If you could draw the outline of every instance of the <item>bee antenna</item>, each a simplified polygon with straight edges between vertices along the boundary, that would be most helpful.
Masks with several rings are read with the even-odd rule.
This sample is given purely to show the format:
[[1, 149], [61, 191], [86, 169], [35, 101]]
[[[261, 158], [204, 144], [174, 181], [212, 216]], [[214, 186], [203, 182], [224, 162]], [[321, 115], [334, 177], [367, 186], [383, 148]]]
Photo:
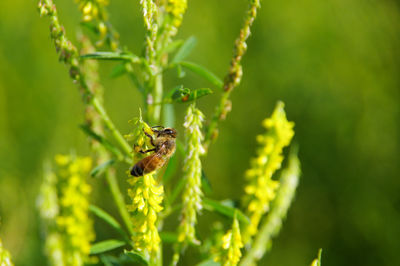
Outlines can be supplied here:
[[154, 126], [150, 128], [162, 128], [163, 129], [165, 127], [161, 126]]

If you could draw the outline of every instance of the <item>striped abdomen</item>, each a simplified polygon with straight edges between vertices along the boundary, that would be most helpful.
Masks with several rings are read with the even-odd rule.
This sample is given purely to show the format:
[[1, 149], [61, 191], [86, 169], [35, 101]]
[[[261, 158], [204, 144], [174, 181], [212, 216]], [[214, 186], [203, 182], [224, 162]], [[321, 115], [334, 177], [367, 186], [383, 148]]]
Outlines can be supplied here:
[[137, 177], [142, 176], [149, 173], [154, 171], [162, 167], [165, 163], [165, 159], [157, 153], [156, 153], [144, 158], [135, 164], [131, 170], [131, 175]]

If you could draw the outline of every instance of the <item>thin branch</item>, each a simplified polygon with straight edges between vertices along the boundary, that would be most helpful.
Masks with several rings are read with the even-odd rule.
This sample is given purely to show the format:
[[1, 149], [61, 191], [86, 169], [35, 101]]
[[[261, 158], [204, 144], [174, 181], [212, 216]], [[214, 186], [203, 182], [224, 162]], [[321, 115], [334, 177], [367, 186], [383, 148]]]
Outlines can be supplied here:
[[247, 49], [247, 45], [246, 42], [251, 33], [250, 30], [253, 23], [256, 18], [258, 8], [260, 8], [260, 0], [250, 0], [250, 4], [247, 13], [244, 24], [240, 31], [239, 36], [235, 41], [234, 54], [232, 58], [231, 63], [228, 74], [225, 77], [223, 88], [223, 92], [219, 103], [216, 108], [210, 123], [208, 127], [206, 132], [204, 144], [206, 151], [208, 150], [210, 143], [216, 139], [218, 135], [218, 125], [219, 121], [224, 120], [229, 112], [231, 111], [231, 106], [232, 104], [229, 98], [232, 91], [236, 87], [240, 84], [242, 76], [242, 71], [241, 60]]

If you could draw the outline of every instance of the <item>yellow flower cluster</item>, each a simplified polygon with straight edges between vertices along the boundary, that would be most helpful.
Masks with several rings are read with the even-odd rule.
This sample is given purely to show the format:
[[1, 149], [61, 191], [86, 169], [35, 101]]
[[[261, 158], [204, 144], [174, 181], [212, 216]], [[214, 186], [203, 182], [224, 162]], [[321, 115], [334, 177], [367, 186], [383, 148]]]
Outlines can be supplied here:
[[79, 4], [79, 8], [82, 13], [83, 17], [82, 19], [84, 22], [88, 22], [96, 19], [100, 20], [104, 20], [106, 19], [106, 15], [103, 9], [103, 8], [109, 4], [109, 0], [77, 0], [75, 1]]
[[86, 183], [85, 178], [91, 168], [91, 158], [87, 157], [76, 157], [58, 154], [55, 158], [57, 169], [55, 173], [48, 171], [41, 187], [41, 194], [38, 201], [42, 218], [45, 220], [47, 228], [46, 250], [50, 258], [53, 265], [70, 265], [77, 266], [82, 265], [87, 261], [90, 250], [90, 242], [94, 240], [95, 236], [92, 222], [89, 218], [88, 214], [89, 204], [88, 197], [91, 191], [91, 187]]
[[[157, 251], [159, 250], [160, 240], [156, 224], [157, 220], [157, 214], [163, 209], [161, 205], [163, 200], [163, 195], [164, 191], [162, 185], [158, 185], [154, 178], [153, 174], [148, 174], [141, 177], [133, 177], [127, 180], [131, 186], [128, 190], [128, 194], [132, 201], [127, 207], [132, 214], [131, 218], [132, 220], [134, 230], [136, 233], [132, 238], [136, 250], [147, 256], [154, 257]], [[141, 113], [138, 119], [137, 117], [131, 121], [135, 126], [135, 128], [130, 134], [125, 136], [129, 140], [135, 143], [135, 147], [134, 162], [141, 158], [137, 155], [139, 150], [143, 149], [145, 150], [149, 148], [149, 140], [145, 133], [153, 134], [152, 129], [142, 120]]]
[[132, 203], [127, 206], [129, 211], [132, 212], [132, 221], [134, 229], [136, 233], [132, 238], [136, 250], [153, 257], [158, 250], [160, 242], [161, 241], [159, 236], [156, 224], [157, 220], [157, 214], [163, 209], [161, 205], [163, 198], [163, 186], [157, 184], [152, 174], [148, 174], [141, 177], [134, 177], [129, 179], [128, 181], [132, 188], [128, 190], [128, 196], [132, 199]]
[[0, 240], [0, 265], [3, 266], [12, 266], [13, 264], [11, 260], [11, 257], [9, 252], [3, 247], [1, 239]]
[[240, 230], [239, 224], [236, 217], [233, 222], [232, 229], [225, 234], [222, 239], [222, 251], [219, 256], [215, 258], [216, 261], [220, 261], [222, 266], [233, 266], [237, 265], [240, 260], [242, 254], [240, 250], [243, 246]]
[[247, 195], [244, 202], [247, 206], [247, 213], [250, 218], [250, 225], [247, 227], [245, 235], [246, 244], [250, 237], [256, 234], [261, 217], [269, 210], [270, 203], [275, 197], [275, 193], [280, 183], [272, 179], [273, 174], [280, 168], [283, 160], [282, 152], [283, 148], [289, 145], [294, 133], [293, 129], [294, 123], [287, 120], [284, 108], [284, 104], [279, 101], [271, 117], [263, 120], [263, 126], [268, 130], [266, 134], [257, 136], [257, 140], [261, 146], [258, 150], [257, 154], [257, 158], [252, 159], [250, 169], [246, 171], [245, 175], [248, 181], [248, 185], [244, 188]]
[[119, 40], [119, 36], [108, 22], [108, 16], [105, 7], [109, 4], [109, 0], [75, 0], [79, 4], [79, 8], [82, 14], [82, 22], [89, 22], [93, 21], [97, 28], [99, 35], [99, 39], [96, 43], [97, 46], [102, 46], [107, 40], [110, 45], [112, 50], [117, 50], [119, 45], [118, 38]]
[[185, 133], [187, 138], [187, 145], [186, 152], [187, 156], [185, 160], [184, 169], [184, 177], [186, 184], [182, 199], [182, 220], [179, 229], [178, 242], [188, 242], [197, 244], [201, 243], [196, 239], [195, 232], [195, 226], [197, 222], [197, 213], [202, 209], [202, 201], [201, 180], [202, 166], [200, 156], [205, 152], [202, 145], [203, 137], [201, 130], [204, 116], [199, 109], [198, 109], [192, 104], [188, 109], [184, 125], [186, 129]]
[[172, 19], [171, 23], [174, 28], [173, 36], [175, 33], [176, 35], [177, 27], [178, 29], [181, 24], [183, 19], [183, 16], [187, 8], [187, 0], [168, 0], [167, 4], [166, 11], [171, 15]]

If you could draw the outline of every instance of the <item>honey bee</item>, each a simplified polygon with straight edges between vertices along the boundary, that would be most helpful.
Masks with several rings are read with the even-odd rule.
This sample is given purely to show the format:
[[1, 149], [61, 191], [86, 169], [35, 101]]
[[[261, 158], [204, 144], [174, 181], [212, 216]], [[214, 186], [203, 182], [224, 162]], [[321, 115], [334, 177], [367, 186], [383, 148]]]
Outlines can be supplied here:
[[[137, 177], [150, 173], [160, 168], [165, 165], [169, 158], [174, 154], [176, 147], [176, 139], [177, 133], [175, 129], [171, 128], [166, 128], [159, 126], [155, 126], [157, 127], [152, 127], [152, 130], [155, 135], [155, 138], [151, 135], [145, 132], [146, 136], [150, 138], [150, 141], [154, 148], [145, 151], [141, 150], [138, 152], [143, 153], [154, 152], [154, 153], [144, 158], [135, 164], [132, 168], [130, 172], [131, 175]], [[160, 128], [160, 130], [154, 129], [156, 128]]]

